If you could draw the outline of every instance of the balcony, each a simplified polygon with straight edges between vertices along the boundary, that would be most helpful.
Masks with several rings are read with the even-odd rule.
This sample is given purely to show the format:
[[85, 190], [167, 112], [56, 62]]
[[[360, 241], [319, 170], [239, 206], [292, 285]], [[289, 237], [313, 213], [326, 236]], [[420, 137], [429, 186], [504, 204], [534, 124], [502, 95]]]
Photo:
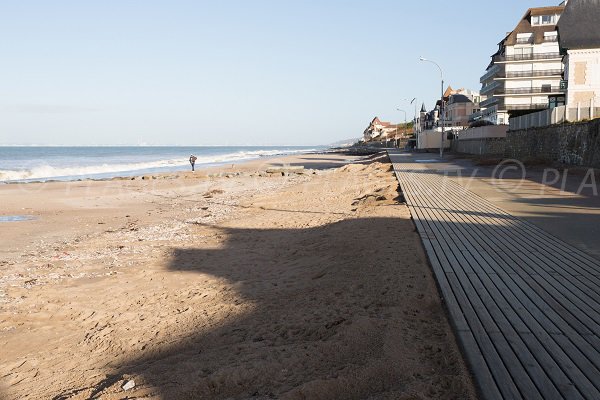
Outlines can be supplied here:
[[495, 97], [491, 97], [481, 102], [480, 103], [480, 107], [488, 107], [494, 104], [499, 102], [500, 99]]
[[497, 65], [494, 65], [490, 68], [488, 70], [480, 79], [480, 83], [482, 83], [490, 79], [491, 78], [501, 70], [501, 66], [496, 64]]
[[496, 81], [492, 83], [481, 88], [480, 93], [481, 95], [485, 95], [495, 91], [493, 90], [499, 87], [503, 85], [502, 84], [500, 81]]
[[502, 55], [496, 56], [494, 61], [499, 63], [506, 62], [518, 61], [535, 60], [543, 60], [558, 59], [562, 59], [561, 53], [556, 52], [549, 53], [539, 53], [521, 54], [509, 55], [511, 56], [506, 55]]
[[509, 111], [528, 110], [537, 110], [546, 109], [549, 107], [548, 103], [542, 103], [520, 104], [506, 104], [502, 103], [498, 105], [498, 108], [501, 109]]
[[498, 78], [518, 78], [549, 77], [555, 77], [562, 76], [563, 70], [561, 69], [549, 69], [547, 70], [541, 70], [519, 71], [506, 71], [500, 74], [499, 74]]
[[549, 87], [534, 87], [512, 88], [501, 88], [495, 91], [495, 95], [521, 95], [538, 94], [542, 94], [561, 93], [565, 91], [562, 89], [558, 86], [552, 86], [554, 87], [547, 86]]
[[484, 117], [484, 113], [483, 111], [480, 111], [470, 114], [468, 120], [469, 123], [472, 122], [479, 120]]
[[529, 44], [533, 43], [533, 36], [528, 36], [530, 37], [522, 38], [517, 38], [516, 40], [516, 44]]

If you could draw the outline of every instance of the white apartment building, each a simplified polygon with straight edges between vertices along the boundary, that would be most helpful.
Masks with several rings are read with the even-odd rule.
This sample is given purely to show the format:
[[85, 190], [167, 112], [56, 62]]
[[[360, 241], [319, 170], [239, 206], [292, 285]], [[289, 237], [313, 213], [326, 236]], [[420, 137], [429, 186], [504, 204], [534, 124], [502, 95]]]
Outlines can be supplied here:
[[492, 60], [485, 73], [480, 79], [482, 86], [480, 93], [488, 98], [480, 103], [483, 118], [495, 124], [508, 124], [508, 116], [517, 116], [560, 105], [565, 104], [564, 90], [561, 86], [563, 69], [562, 58], [559, 49], [556, 25], [564, 9], [563, 5], [550, 7], [529, 8], [517, 26], [499, 44], [499, 50], [492, 56]]

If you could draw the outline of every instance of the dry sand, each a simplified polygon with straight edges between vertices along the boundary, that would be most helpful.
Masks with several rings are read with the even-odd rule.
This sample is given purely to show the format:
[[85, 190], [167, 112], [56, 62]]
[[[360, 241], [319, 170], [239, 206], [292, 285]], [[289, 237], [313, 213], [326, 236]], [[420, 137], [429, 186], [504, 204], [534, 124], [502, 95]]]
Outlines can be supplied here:
[[2, 215], [25, 214], [36, 216], [35, 220], [0, 224], [0, 399], [162, 398], [167, 399], [475, 399], [474, 390], [454, 338], [407, 208], [399, 202], [397, 184], [387, 163], [344, 165], [349, 157], [312, 155], [268, 161], [324, 169], [289, 175], [257, 173], [269, 166], [262, 161], [206, 172], [167, 174], [148, 179], [13, 185], [0, 186]]

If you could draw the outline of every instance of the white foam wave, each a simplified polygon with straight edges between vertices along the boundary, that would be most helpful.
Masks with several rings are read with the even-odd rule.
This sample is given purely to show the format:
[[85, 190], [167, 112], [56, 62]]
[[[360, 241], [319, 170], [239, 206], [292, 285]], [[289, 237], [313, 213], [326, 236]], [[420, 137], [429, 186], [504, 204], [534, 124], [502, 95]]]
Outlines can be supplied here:
[[[120, 173], [128, 173], [145, 170], [168, 169], [175, 169], [182, 168], [189, 165], [187, 159], [168, 159], [149, 162], [104, 164], [81, 166], [63, 166], [41, 165], [30, 169], [14, 170], [0, 170], [0, 181], [11, 181], [40, 180], [56, 178], [103, 175], [109, 174], [116, 177]], [[196, 165], [211, 164], [217, 164], [247, 160], [268, 156], [303, 153], [307, 153], [317, 151], [317, 149], [305, 149], [301, 150], [267, 150], [245, 151], [220, 155], [203, 156], [199, 154]]]

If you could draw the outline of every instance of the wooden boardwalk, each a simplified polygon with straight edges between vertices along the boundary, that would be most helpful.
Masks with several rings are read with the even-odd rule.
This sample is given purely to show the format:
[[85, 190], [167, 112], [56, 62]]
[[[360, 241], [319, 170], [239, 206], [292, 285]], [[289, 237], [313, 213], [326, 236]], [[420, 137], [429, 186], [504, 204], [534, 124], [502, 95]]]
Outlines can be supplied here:
[[427, 253], [457, 336], [483, 399], [600, 399], [600, 262], [531, 224], [511, 215], [444, 176], [417, 163], [403, 162], [409, 158], [390, 150], [390, 157], [411, 213]]

